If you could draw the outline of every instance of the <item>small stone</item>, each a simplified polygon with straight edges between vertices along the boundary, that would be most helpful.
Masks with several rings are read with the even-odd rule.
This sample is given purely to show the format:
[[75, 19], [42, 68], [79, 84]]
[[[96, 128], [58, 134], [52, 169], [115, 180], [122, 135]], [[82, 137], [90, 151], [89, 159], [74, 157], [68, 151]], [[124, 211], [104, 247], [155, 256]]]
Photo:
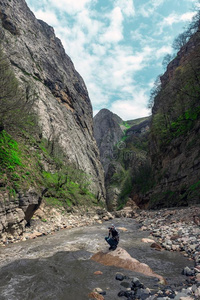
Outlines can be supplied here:
[[162, 250], [162, 246], [159, 244], [154, 242], [154, 243], [151, 244], [151, 248], [156, 249], [154, 250], [161, 251]]
[[105, 298], [103, 296], [96, 292], [90, 292], [92, 293], [88, 294], [89, 299], [104, 300]]
[[124, 227], [117, 227], [117, 229], [121, 231], [126, 232], [128, 231], [128, 229]]
[[117, 273], [115, 279], [121, 281], [123, 281], [125, 277], [122, 273]]
[[193, 276], [194, 275], [194, 271], [189, 268], [190, 267], [185, 267], [182, 272], [183, 275], [189, 276]]
[[104, 273], [100, 271], [96, 271], [95, 270], [94, 275], [102, 275]]
[[132, 285], [132, 289], [139, 288], [143, 288], [144, 286], [139, 280], [138, 278], [134, 277], [132, 281], [131, 280]]
[[142, 240], [141, 241], [145, 243], [154, 243], [156, 242], [152, 239], [146, 238], [142, 238]]
[[195, 293], [195, 297], [197, 297], [197, 299], [200, 299], [200, 287], [198, 287], [195, 291], [194, 295]]
[[93, 292], [95, 292], [99, 294], [102, 294], [103, 292], [104, 291], [100, 288], [98, 287], [94, 289]]

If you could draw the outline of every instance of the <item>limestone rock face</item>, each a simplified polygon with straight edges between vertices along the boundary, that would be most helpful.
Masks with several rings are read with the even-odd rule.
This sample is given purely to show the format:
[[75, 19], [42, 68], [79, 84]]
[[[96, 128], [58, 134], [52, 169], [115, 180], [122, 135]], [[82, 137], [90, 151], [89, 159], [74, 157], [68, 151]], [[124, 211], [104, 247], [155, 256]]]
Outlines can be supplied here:
[[9, 236], [19, 236], [24, 232], [26, 223], [30, 220], [34, 213], [34, 212], [38, 207], [41, 201], [41, 196], [35, 189], [31, 188], [26, 192], [17, 194], [15, 198], [10, 196], [7, 192], [0, 194], [0, 233], [1, 231], [0, 238], [3, 240], [9, 238]]
[[143, 263], [142, 263], [135, 259], [131, 257], [127, 251], [119, 247], [114, 251], [107, 251], [105, 252], [101, 251], [93, 255], [91, 258], [93, 260], [107, 266], [114, 266], [119, 267], [137, 272], [141, 273], [145, 275], [158, 278], [160, 281], [165, 282], [164, 278], [160, 275], [159, 275], [152, 271], [152, 269], [147, 265]]
[[8, 56], [13, 67], [15, 73], [25, 90], [27, 97], [32, 97], [34, 101], [33, 108], [38, 117], [42, 132], [43, 137], [44, 137], [61, 148], [66, 160], [75, 164], [78, 168], [83, 170], [90, 176], [92, 192], [97, 195], [99, 199], [105, 199], [104, 182], [104, 173], [99, 158], [99, 153], [93, 135], [93, 131], [92, 108], [86, 87], [81, 77], [75, 69], [71, 60], [65, 52], [60, 40], [55, 36], [53, 28], [48, 25], [44, 22], [36, 19], [34, 15], [27, 6], [24, 0], [0, 0], [0, 31], [3, 49]]
[[106, 173], [107, 173], [109, 166], [111, 160], [114, 159], [114, 146], [119, 142], [123, 135], [123, 132], [120, 126], [120, 123], [122, 123], [122, 119], [118, 116], [107, 109], [103, 109], [99, 111], [99, 112], [94, 118], [94, 136], [97, 142], [98, 148], [99, 148], [101, 161], [103, 165], [105, 172]]

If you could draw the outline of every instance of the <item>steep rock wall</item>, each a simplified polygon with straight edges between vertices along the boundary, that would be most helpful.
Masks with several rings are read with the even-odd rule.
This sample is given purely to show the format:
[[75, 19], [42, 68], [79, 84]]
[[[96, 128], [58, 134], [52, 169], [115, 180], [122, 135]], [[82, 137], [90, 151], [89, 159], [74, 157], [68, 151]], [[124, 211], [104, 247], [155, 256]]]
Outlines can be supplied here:
[[[28, 98], [33, 98], [33, 109], [37, 114], [43, 137], [55, 144], [58, 144], [64, 156], [66, 161], [73, 163], [80, 169], [87, 173], [90, 177], [91, 184], [90, 186], [91, 190], [99, 200], [105, 200], [104, 177], [104, 173], [99, 158], [99, 152], [93, 134], [92, 108], [86, 87], [81, 77], [75, 69], [71, 60], [65, 52], [60, 40], [55, 36], [53, 28], [48, 25], [44, 22], [36, 19], [34, 15], [27, 6], [25, 0], [0, 0], [0, 25], [1, 43], [4, 51], [7, 55], [17, 77], [20, 81]], [[6, 207], [2, 201], [1, 210], [4, 217], [4, 225], [8, 227], [5, 218], [7, 212], [15, 214], [16, 209], [20, 208], [20, 204], [10, 205], [6, 202]], [[37, 196], [37, 201], [32, 204], [36, 205], [40, 202], [41, 194], [40, 191]], [[16, 218], [16, 224], [23, 223], [21, 219], [19, 223]], [[21, 209], [23, 210], [26, 215], [26, 209]]]
[[200, 44], [200, 33], [198, 30], [190, 39], [186, 45], [181, 48], [174, 60], [170, 62], [165, 73], [161, 78], [161, 90], [156, 97], [153, 109], [153, 115], [151, 127], [150, 142], [150, 154], [152, 169], [154, 175], [152, 179], [152, 188], [145, 196], [141, 194], [141, 204], [146, 207], [156, 208], [161, 207], [187, 205], [196, 203], [200, 203], [200, 113], [199, 98], [200, 85], [199, 68], [200, 62], [199, 58]]

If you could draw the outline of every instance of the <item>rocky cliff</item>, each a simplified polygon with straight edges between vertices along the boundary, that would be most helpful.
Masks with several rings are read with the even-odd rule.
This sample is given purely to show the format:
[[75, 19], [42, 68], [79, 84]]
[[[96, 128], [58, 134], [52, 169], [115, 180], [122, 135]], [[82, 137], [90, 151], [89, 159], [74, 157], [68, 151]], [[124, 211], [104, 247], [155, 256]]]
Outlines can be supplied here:
[[94, 136], [96, 140], [100, 153], [100, 155], [101, 161], [105, 171], [106, 174], [110, 163], [113, 159], [114, 155], [114, 147], [121, 139], [123, 135], [123, 131], [120, 126], [123, 122], [123, 120], [118, 116], [107, 109], [103, 109], [98, 112], [98, 113], [94, 118]]
[[[92, 108], [86, 87], [81, 76], [77, 73], [71, 60], [65, 52], [61, 42], [55, 35], [53, 28], [48, 25], [44, 22], [36, 19], [34, 15], [27, 6], [24, 0], [0, 0], [0, 24], [1, 44], [3, 49], [10, 61], [15, 74], [24, 90], [27, 98], [33, 98], [33, 109], [37, 116], [41, 132], [42, 137], [57, 147], [66, 161], [72, 164], [77, 168], [84, 171], [90, 177], [90, 189], [94, 195], [99, 199], [105, 200], [104, 181], [104, 173], [99, 158], [99, 153], [93, 135], [93, 131]], [[5, 230], [13, 229], [21, 231], [24, 226], [24, 215], [28, 215], [28, 211], [32, 205], [36, 210], [41, 200], [42, 190], [36, 194], [30, 189], [30, 190], [17, 194], [17, 203], [15, 198], [12, 204], [6, 193], [1, 193], [1, 219], [2, 225], [0, 229]], [[48, 171], [53, 167], [46, 164], [44, 168]]]
[[161, 90], [154, 99], [153, 114], [151, 128], [149, 151], [151, 160], [152, 174], [152, 187], [148, 193], [143, 197], [142, 204], [147, 207], [158, 207], [187, 205], [196, 203], [200, 203], [200, 112], [199, 100], [200, 94], [200, 80], [199, 69], [200, 61], [199, 57], [200, 45], [200, 34], [198, 30], [180, 50], [174, 60], [170, 62], [165, 73], [161, 78]]
[[134, 179], [139, 167], [147, 162], [147, 139], [149, 131], [150, 117], [127, 121], [123, 121], [119, 116], [106, 109], [102, 109], [94, 118], [94, 133], [101, 156], [101, 161], [104, 167], [105, 173], [105, 180], [107, 200], [107, 206], [109, 210], [123, 207], [131, 195], [131, 192], [133, 188]]

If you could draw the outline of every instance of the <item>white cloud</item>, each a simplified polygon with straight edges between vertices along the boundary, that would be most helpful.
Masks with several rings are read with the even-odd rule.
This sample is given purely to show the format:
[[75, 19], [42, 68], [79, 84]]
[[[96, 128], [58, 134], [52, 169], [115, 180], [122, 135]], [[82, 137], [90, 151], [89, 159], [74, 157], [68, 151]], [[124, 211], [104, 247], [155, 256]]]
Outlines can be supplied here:
[[44, 21], [49, 24], [51, 24], [51, 26], [58, 26], [59, 24], [59, 22], [55, 13], [51, 11], [47, 10], [48, 11], [44, 11], [40, 9], [40, 10], [35, 11], [35, 14], [36, 18]]
[[75, 14], [83, 10], [85, 7], [95, 1], [91, 0], [50, 0], [49, 2], [55, 7], [70, 14]]
[[150, 1], [146, 3], [142, 6], [141, 7], [139, 12], [141, 13], [143, 17], [148, 17], [155, 13], [156, 9], [163, 4], [165, 0], [150, 0]]
[[197, 13], [193, 12], [189, 12], [185, 13], [181, 15], [179, 15], [175, 13], [170, 14], [168, 17], [164, 18], [164, 19], [161, 25], [163, 26], [161, 27], [165, 26], [172, 25], [175, 23], [190, 21], [191, 21], [194, 16]]
[[107, 27], [105, 32], [100, 38], [100, 42], [103, 43], [117, 43], [123, 39], [123, 15], [120, 7], [115, 7], [110, 14], [109, 18], [110, 20], [110, 25], [108, 28]]
[[[119, 100], [111, 104], [110, 110], [118, 115], [124, 120], [129, 120], [147, 116], [150, 115], [150, 110], [149, 110], [144, 106], [146, 105], [141, 105], [141, 103], [137, 102], [136, 103], [134, 98], [133, 100]], [[144, 99], [140, 99], [143, 101], [144, 101]], [[146, 102], [146, 99], [145, 100]]]
[[172, 53], [172, 47], [170, 46], [162, 46], [162, 47], [157, 50], [156, 49], [155, 56], [158, 58], [160, 58], [163, 57], [165, 54], [170, 53], [168, 54]]
[[122, 12], [125, 16], [130, 17], [135, 15], [135, 10], [133, 2], [133, 0], [125, 0], [127, 1], [122, 0], [118, 0], [115, 2], [115, 6], [118, 7], [120, 7], [122, 11]]

